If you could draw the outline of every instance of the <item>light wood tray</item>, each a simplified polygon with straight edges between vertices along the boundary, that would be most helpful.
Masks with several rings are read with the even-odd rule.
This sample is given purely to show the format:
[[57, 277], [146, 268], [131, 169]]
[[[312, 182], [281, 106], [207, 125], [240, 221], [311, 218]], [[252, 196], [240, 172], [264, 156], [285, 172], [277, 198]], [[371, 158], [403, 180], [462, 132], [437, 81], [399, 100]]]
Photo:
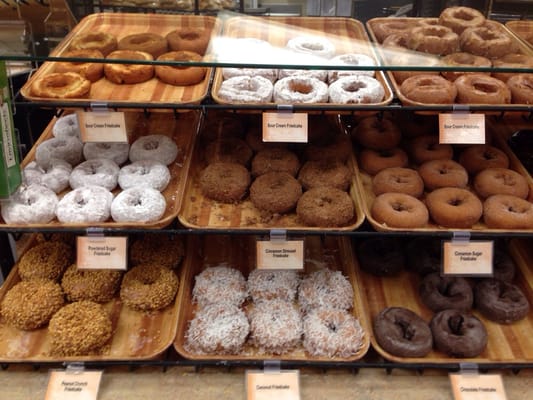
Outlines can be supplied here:
[[[356, 53], [369, 55], [379, 66], [379, 62], [373, 50], [367, 34], [362, 23], [354, 19], [335, 17], [324, 18], [320, 17], [235, 17], [228, 20], [223, 27], [224, 35], [230, 38], [253, 38], [267, 41], [275, 48], [284, 49], [288, 40], [292, 38], [304, 35], [310, 35], [326, 37], [334, 43], [337, 55], [349, 53]], [[382, 71], [376, 71], [376, 78], [382, 85], [385, 91], [384, 99], [380, 102], [370, 104], [382, 106], [388, 104], [393, 100], [392, 91]], [[233, 104], [217, 96], [223, 80], [222, 69], [217, 67], [212, 87], [212, 97], [217, 103], [224, 104]], [[274, 62], [283, 65], [284, 59], [278, 61], [264, 60], [265, 65]], [[319, 103], [317, 105], [331, 105], [334, 103]], [[358, 104], [349, 104], [357, 110]]]
[[[533, 312], [530, 312], [526, 318], [509, 325], [499, 324], [486, 319], [478, 312], [474, 310], [473, 314], [477, 316], [484, 324], [488, 333], [488, 343], [486, 349], [478, 356], [474, 358], [462, 359], [454, 358], [436, 350], [432, 350], [426, 357], [399, 357], [389, 353], [378, 344], [372, 332], [371, 343], [375, 350], [387, 360], [402, 363], [455, 363], [463, 361], [473, 362], [478, 364], [487, 363], [530, 363], [533, 359], [533, 338], [531, 334], [533, 327]], [[368, 304], [369, 318], [373, 321], [379, 312], [386, 307], [403, 307], [411, 309], [429, 323], [434, 313], [423, 304], [418, 295], [418, 286], [420, 282], [418, 275], [404, 270], [398, 276], [383, 278], [372, 275], [356, 268], [356, 281]], [[514, 283], [518, 285], [526, 296], [530, 304], [533, 304], [533, 273], [529, 267], [533, 261], [533, 256], [527, 250], [527, 242], [513, 241], [509, 251], [518, 266]]]
[[[193, 15], [181, 15], [118, 13], [100, 13], [87, 16], [76, 26], [54, 50], [49, 56], [60, 57], [67, 50], [72, 40], [76, 35], [92, 32], [104, 32], [116, 36], [118, 40], [127, 35], [139, 33], [154, 33], [164, 36], [173, 30], [183, 27], [199, 28], [212, 27], [214, 36], [220, 31], [221, 27], [220, 21], [214, 17]], [[139, 103], [160, 104], [164, 103], [185, 104], [199, 103], [208, 94], [208, 88], [212, 73], [212, 68], [209, 68], [203, 81], [195, 85], [185, 86], [175, 86], [164, 83], [155, 77], [145, 82], [134, 84], [116, 84], [109, 81], [104, 77], [92, 84], [89, 97], [90, 101], [112, 102], [123, 103]], [[30, 78], [22, 88], [21, 93], [26, 99], [37, 101], [57, 101], [58, 99], [43, 98], [32, 95], [31, 90], [32, 83], [38, 78], [52, 72], [54, 68], [54, 61], [46, 61]], [[77, 103], [88, 99], [61, 99], [62, 102]]]
[[[11, 326], [7, 325], [4, 319], [0, 317], [0, 362], [57, 362], [78, 360], [83, 361], [140, 360], [157, 358], [171, 345], [175, 337], [179, 311], [181, 307], [177, 295], [173, 304], [160, 311], [146, 312], [138, 312], [130, 309], [123, 305], [117, 292], [116, 298], [103, 305], [109, 314], [113, 324], [113, 335], [109, 343], [104, 346], [101, 353], [92, 355], [60, 357], [51, 354], [50, 342], [47, 326], [33, 331], [23, 331]], [[11, 288], [20, 281], [17, 264], [15, 265], [0, 290], [0, 303]], [[180, 291], [183, 278], [180, 275]]]
[[533, 51], [533, 20], [516, 20], [512, 21], [507, 21], [504, 26], [507, 28], [515, 35], [521, 40]]
[[[168, 186], [162, 193], [166, 200], [167, 206], [164, 214], [159, 220], [147, 223], [123, 222], [115, 222], [110, 219], [106, 222], [96, 223], [61, 223], [55, 218], [47, 224], [7, 224], [0, 216], [0, 226], [29, 228], [60, 227], [76, 228], [85, 227], [134, 228], [140, 225], [144, 228], [162, 228], [172, 223], [178, 214], [184, 195], [186, 177], [189, 167], [194, 140], [199, 124], [200, 114], [195, 111], [177, 114], [163, 113], [150, 114], [147, 118], [144, 113], [132, 112], [125, 114], [129, 143], [131, 144], [140, 136], [151, 134], [163, 134], [171, 137], [179, 148], [176, 161], [168, 166], [171, 176]], [[52, 130], [57, 118], [53, 118], [40, 137], [26, 156], [21, 164], [22, 168], [34, 160], [37, 147], [44, 141], [53, 137]], [[121, 190], [117, 187], [113, 192], [116, 196]], [[60, 198], [70, 190], [66, 190], [59, 195]]]
[[[192, 294], [195, 276], [207, 267], [224, 263], [240, 270], [246, 278], [255, 267], [255, 237], [249, 235], [238, 239], [231, 236], [207, 236], [195, 237], [195, 241], [191, 241], [187, 254], [195, 256], [188, 258], [185, 266], [179, 302], [183, 305], [179, 317], [177, 334], [174, 344], [175, 349], [185, 358], [196, 360], [231, 360], [274, 359], [316, 361], [355, 361], [361, 359], [367, 352], [370, 342], [369, 335], [365, 334], [362, 345], [357, 354], [349, 358], [314, 357], [309, 355], [302, 346], [286, 354], [280, 355], [267, 354], [259, 352], [255, 347], [245, 343], [242, 354], [236, 355], [199, 355], [188, 352], [184, 347], [185, 337], [189, 322], [194, 316], [196, 305], [192, 303]], [[355, 275], [354, 260], [349, 238], [327, 236], [323, 237], [315, 236], [309, 236], [304, 239], [305, 262], [304, 273], [308, 273], [324, 267], [334, 270], [342, 271], [354, 288], [354, 294], [353, 315], [358, 319], [365, 333], [369, 332], [366, 309], [361, 290], [357, 288]]]

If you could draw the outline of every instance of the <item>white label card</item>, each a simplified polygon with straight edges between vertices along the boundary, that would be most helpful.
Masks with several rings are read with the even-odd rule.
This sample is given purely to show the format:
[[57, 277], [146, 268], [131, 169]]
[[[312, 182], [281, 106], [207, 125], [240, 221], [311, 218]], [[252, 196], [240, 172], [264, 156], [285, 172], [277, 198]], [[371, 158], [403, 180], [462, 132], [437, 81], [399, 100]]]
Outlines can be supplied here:
[[284, 371], [274, 372], [250, 371], [246, 371], [246, 382], [247, 400], [300, 400], [299, 377], [299, 371], [295, 370], [288, 370]]
[[263, 113], [262, 134], [263, 142], [279, 142], [302, 143], [307, 143], [308, 139], [308, 115], [305, 113], [280, 112], [278, 113]]
[[98, 396], [99, 387], [102, 375], [102, 371], [83, 371], [79, 372], [61, 371], [51, 371], [50, 374], [46, 393], [45, 400], [96, 400]]
[[127, 237], [105, 237], [79, 236], [77, 239], [77, 265], [78, 269], [102, 269], [127, 270]]
[[457, 113], [451, 113], [449, 114], [439, 114], [439, 142], [443, 144], [485, 144], [485, 114]]
[[448, 275], [479, 276], [493, 276], [493, 241], [477, 241], [459, 242], [449, 241], [444, 243], [443, 252], [443, 274]]
[[501, 375], [491, 374], [457, 374], [449, 374], [453, 393], [455, 400], [505, 400], [507, 399], [504, 388], [503, 381]]
[[303, 240], [285, 241], [277, 241], [257, 241], [256, 249], [257, 269], [303, 269], [304, 265], [304, 244]]
[[81, 140], [84, 142], [114, 142], [123, 143], [128, 141], [124, 112], [115, 112], [103, 111], [89, 112], [77, 111], [78, 120], [81, 134]]

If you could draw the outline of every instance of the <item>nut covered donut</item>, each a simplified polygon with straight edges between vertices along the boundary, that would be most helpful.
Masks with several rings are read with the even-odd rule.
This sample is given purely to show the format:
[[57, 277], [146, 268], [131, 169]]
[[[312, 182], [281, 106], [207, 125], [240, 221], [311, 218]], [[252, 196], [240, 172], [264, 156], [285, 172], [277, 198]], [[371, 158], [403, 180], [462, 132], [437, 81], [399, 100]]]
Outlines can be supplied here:
[[403, 81], [400, 87], [400, 90], [403, 95], [410, 100], [416, 102], [428, 104], [450, 104], [454, 102], [457, 95], [457, 88], [453, 83], [442, 77], [437, 75], [420, 74], [418, 75], [412, 76]]
[[[91, 82], [95, 82], [103, 76], [103, 64], [99, 63], [82, 61], [79, 62], [75, 61], [66, 61], [62, 62], [58, 62], [54, 64], [54, 72], [60, 73], [69, 72], [74, 72], [79, 74]], [[104, 57], [103, 53], [97, 50], [72, 50], [61, 54], [61, 57], [70, 58], [86, 58], [103, 59]]]
[[91, 82], [78, 73], [72, 72], [59, 73], [55, 72], [41, 76], [36, 79], [32, 82], [30, 90], [33, 95], [38, 97], [63, 99], [68, 98], [84, 98], [89, 97], [91, 86]]
[[372, 203], [371, 212], [372, 217], [379, 223], [394, 228], [402, 228], [407, 229], [424, 227], [428, 223], [429, 217], [428, 209], [421, 201], [414, 197], [404, 193], [383, 193], [376, 197]]
[[507, 54], [515, 51], [515, 47], [512, 38], [501, 30], [491, 26], [482, 26], [478, 27], [473, 27], [465, 29], [461, 34], [459, 39], [461, 50], [475, 55], [485, 57], [490, 59], [499, 58]]
[[501, 229], [533, 229], [533, 204], [527, 200], [512, 195], [496, 194], [487, 198], [483, 204], [483, 219], [487, 227]]
[[474, 289], [475, 301], [476, 308], [487, 318], [496, 322], [504, 324], [508, 324], [523, 319], [528, 315], [530, 308], [527, 298], [517, 285], [510, 283], [494, 279], [484, 279], [477, 283]]
[[[104, 66], [104, 76], [110, 81], [117, 84], [133, 84], [145, 82], [154, 76], [154, 66], [147, 64], [132, 64], [106, 63]], [[139, 51], [127, 50], [115, 50], [107, 56], [107, 59], [135, 60], [146, 61], [152, 61], [153, 57], [148, 53]]]
[[61, 280], [61, 286], [68, 300], [72, 302], [76, 301], [87, 300], [93, 301], [99, 303], [105, 303], [111, 301], [119, 287], [122, 276], [122, 271], [99, 269], [100, 270], [82, 269], [78, 269], [77, 264], [72, 264], [65, 272]]
[[176, 29], [170, 32], [166, 35], [166, 39], [171, 50], [176, 51], [189, 51], [204, 55], [207, 49], [211, 35], [211, 29], [207, 27], [202, 28], [200, 27], [181, 27], [183, 28]]
[[457, 102], [465, 104], [507, 104], [511, 102], [511, 91], [505, 83], [493, 77], [481, 74], [471, 74], [467, 75], [462, 75], [454, 81], [457, 91]]
[[[185, 65], [181, 66], [165, 65], [155, 65], [155, 75], [163, 82], [176, 86], [185, 86], [194, 85], [202, 82], [207, 72], [207, 68], [199, 66], [189, 66]], [[183, 50], [179, 51], [168, 52], [157, 57], [157, 61], [199, 62], [203, 58], [197, 53]]]
[[339, 189], [328, 186], [320, 186], [311, 189], [304, 193], [298, 201], [296, 209], [297, 216], [308, 226], [329, 227], [337, 227], [347, 225], [355, 216], [355, 210], [353, 201], [349, 194]]
[[298, 289], [298, 299], [300, 306], [305, 313], [312, 309], [329, 308], [336, 309], [349, 310], [353, 308], [353, 304], [354, 294], [352, 285], [346, 276], [340, 271], [335, 271], [327, 268], [323, 268], [310, 273], [304, 277]]
[[433, 160], [425, 162], [419, 167], [418, 171], [424, 183], [425, 187], [429, 191], [444, 187], [454, 187], [463, 188], [467, 186], [468, 180], [468, 174], [465, 168], [460, 164], [452, 160], [446, 159], [441, 160]]
[[148, 53], [155, 59], [168, 51], [168, 44], [166, 38], [154, 33], [139, 33], [137, 34], [132, 34], [124, 37], [118, 41], [118, 50], [125, 50], [138, 51]]
[[45, 279], [47, 280], [58, 281], [62, 274], [73, 261], [74, 255], [72, 247], [65, 243], [60, 241], [45, 241], [32, 247], [25, 253], [21, 257], [18, 264], [18, 274], [23, 281], [30, 280], [40, 280]]
[[436, 26], [421, 26], [415, 27], [410, 30], [407, 44], [409, 49], [421, 52], [437, 55], [446, 55], [458, 51], [459, 47], [459, 36], [449, 28], [442, 26], [434, 25]]
[[315, 103], [326, 103], [328, 100], [328, 88], [327, 84], [315, 78], [300, 76], [296, 75], [280, 79], [274, 85], [274, 89], [273, 96], [274, 102], [282, 104]]
[[466, 189], [450, 187], [445, 187], [434, 190], [426, 196], [426, 204], [432, 219], [439, 225], [449, 228], [470, 228], [479, 221], [483, 213], [483, 205], [476, 195]]
[[444, 9], [439, 16], [438, 22], [441, 25], [451, 28], [455, 33], [460, 34], [467, 28], [482, 26], [485, 21], [485, 16], [477, 10], [473, 8], [461, 6], [449, 7]]
[[78, 34], [74, 36], [69, 46], [69, 50], [98, 50], [105, 56], [117, 49], [117, 41], [116, 37], [111, 34], [103, 32], [91, 32], [83, 34]]

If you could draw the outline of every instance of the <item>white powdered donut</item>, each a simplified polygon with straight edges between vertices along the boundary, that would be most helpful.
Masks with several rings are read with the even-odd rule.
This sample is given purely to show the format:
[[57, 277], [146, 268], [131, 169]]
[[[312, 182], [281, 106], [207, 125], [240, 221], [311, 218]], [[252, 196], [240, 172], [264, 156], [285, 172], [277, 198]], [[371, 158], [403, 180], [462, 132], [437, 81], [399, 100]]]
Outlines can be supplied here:
[[[339, 65], [354, 66], [354, 67], [361, 66], [368, 67], [372, 66], [376, 66], [375, 61], [369, 56], [364, 54], [352, 53], [347, 53], [332, 58], [331, 63], [335, 65]], [[375, 71], [371, 70], [329, 70], [328, 73], [328, 82], [331, 83], [335, 81], [340, 77], [356, 75], [364, 75], [372, 77], [375, 75]]]
[[68, 114], [57, 119], [53, 126], [52, 131], [53, 136], [58, 138], [73, 137], [80, 138], [80, 131], [79, 126], [78, 119], [76, 114]]
[[120, 168], [112, 159], [99, 158], [88, 160], [80, 164], [73, 169], [70, 175], [69, 181], [71, 188], [75, 189], [84, 186], [92, 185], [97, 186], [101, 186], [110, 191], [114, 189], [117, 185], [118, 176]]
[[300, 36], [289, 40], [286, 46], [289, 49], [300, 53], [309, 54], [316, 56], [321, 57], [328, 59], [332, 58], [335, 54], [335, 47], [333, 43], [328, 39], [324, 37], [318, 36]]
[[98, 142], [88, 142], [84, 144], [83, 150], [83, 154], [86, 160], [98, 158], [102, 158], [109, 159], [113, 160], [117, 165], [122, 165], [128, 160], [130, 147], [128, 143], [120, 143]]
[[160, 134], [156, 134], [139, 137], [131, 146], [129, 156], [131, 162], [150, 159], [161, 162], [166, 165], [171, 164], [176, 159], [178, 152], [178, 147], [174, 141], [170, 137]]
[[329, 100], [331, 103], [346, 104], [373, 103], [378, 103], [382, 101], [385, 93], [383, 87], [379, 81], [371, 77], [363, 75], [355, 75], [340, 78], [329, 86]]
[[279, 80], [287, 77], [298, 76], [306, 78], [314, 78], [324, 82], [326, 82], [328, 75], [328, 70], [314, 70], [292, 69], [281, 69], [279, 72]]
[[59, 221], [63, 223], [85, 223], [104, 222], [110, 217], [110, 207], [113, 200], [113, 194], [102, 186], [82, 186], [66, 194], [58, 203], [56, 211], [56, 215]]
[[161, 192], [167, 187], [171, 177], [169, 169], [163, 164], [157, 161], [151, 160], [141, 160], [125, 166], [120, 169], [118, 177], [118, 185], [124, 190], [136, 186], [150, 187]]
[[72, 166], [66, 161], [58, 159], [55, 159], [51, 161], [49, 168], [42, 168], [34, 161], [30, 162], [24, 169], [24, 177], [25, 181], [28, 185], [35, 184], [40, 184], [52, 190], [57, 194], [68, 188], [70, 174], [72, 170]]
[[46, 223], [50, 222], [55, 216], [56, 207], [58, 203], [58, 197], [52, 190], [44, 186], [37, 184], [32, 184], [28, 186], [22, 184], [9, 199], [1, 203], [1, 213], [4, 220], [7, 224], [23, 224]]
[[225, 80], [235, 77], [247, 76], [252, 77], [257, 76], [261, 76], [267, 79], [273, 83], [278, 79], [278, 69], [274, 69], [256, 68], [258, 69], [250, 68], [233, 68], [227, 67], [222, 70], [223, 76]]
[[324, 103], [328, 101], [328, 85], [318, 79], [296, 76], [281, 79], [276, 82], [274, 86], [274, 102], [284, 104], [307, 103]]
[[252, 77], [246, 76], [241, 76], [228, 79], [222, 82], [218, 92], [220, 98], [229, 102], [238, 103], [266, 103], [272, 101], [273, 86], [271, 81], [261, 76], [256, 76]]
[[35, 160], [39, 166], [46, 169], [50, 167], [52, 159], [60, 159], [66, 161], [72, 166], [79, 164], [82, 160], [82, 152], [83, 144], [77, 137], [67, 137], [63, 138], [52, 138], [44, 141], [38, 145], [35, 154]]
[[118, 194], [111, 204], [111, 215], [114, 221], [119, 222], [151, 222], [159, 220], [163, 215], [166, 209], [166, 202], [165, 198], [158, 190], [146, 187], [141, 187], [137, 186], [125, 190]]

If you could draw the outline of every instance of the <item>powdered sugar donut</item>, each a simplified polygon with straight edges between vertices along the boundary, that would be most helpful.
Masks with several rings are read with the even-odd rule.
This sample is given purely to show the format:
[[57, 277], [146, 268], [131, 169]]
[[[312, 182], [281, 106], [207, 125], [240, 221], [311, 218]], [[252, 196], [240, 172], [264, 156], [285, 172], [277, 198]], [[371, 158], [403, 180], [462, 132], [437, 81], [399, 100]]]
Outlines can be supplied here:
[[59, 221], [63, 223], [85, 223], [104, 222], [110, 217], [110, 208], [113, 198], [113, 194], [102, 186], [88, 185], [90, 186], [83, 186], [73, 190], [65, 195], [58, 203], [56, 211], [56, 215]]
[[66, 161], [58, 159], [55, 159], [51, 161], [49, 168], [42, 168], [34, 161], [30, 162], [24, 169], [24, 178], [27, 185], [36, 184], [42, 185], [52, 190], [57, 194], [66, 189], [69, 185], [69, 177], [73, 167]]
[[130, 148], [129, 143], [109, 142], [86, 142], [83, 147], [83, 154], [85, 159], [88, 160], [99, 158], [109, 159], [113, 161], [118, 165], [122, 165], [128, 160]]
[[261, 76], [237, 76], [223, 81], [219, 88], [218, 95], [220, 98], [229, 102], [240, 103], [266, 103], [272, 101], [273, 86], [271, 81]]
[[298, 294], [298, 299], [302, 309], [308, 311], [314, 308], [320, 308], [322, 307], [347, 310], [352, 308], [354, 295], [352, 285], [344, 275], [339, 271], [335, 271], [325, 268], [311, 273], [303, 279], [299, 287]]
[[110, 191], [114, 189], [117, 185], [117, 181], [120, 168], [118, 166], [115, 162], [109, 159], [101, 158], [96, 158], [94, 159], [88, 160], [76, 166], [72, 171], [70, 175], [69, 182], [70, 186], [74, 189], [88, 185], [101, 186]]
[[50, 222], [55, 216], [55, 212], [58, 201], [57, 195], [50, 189], [44, 186], [37, 184], [21, 185], [7, 201], [1, 203], [1, 213], [5, 222], [9, 224], [23, 224], [46, 223]]
[[159, 161], [166, 165], [168, 165], [175, 161], [178, 153], [178, 147], [174, 141], [167, 136], [160, 134], [143, 136], [136, 140], [131, 146], [129, 156], [131, 162], [149, 159]]
[[141, 160], [125, 166], [120, 169], [118, 176], [118, 185], [124, 190], [136, 186], [150, 187], [161, 192], [167, 187], [171, 177], [169, 169], [163, 164], [157, 161], [151, 160]]
[[324, 82], [328, 81], [327, 80], [328, 74], [328, 70], [318, 70], [314, 69], [310, 70], [298, 69], [281, 69], [279, 72], [279, 79], [284, 79], [282, 78], [297, 76], [305, 78], [314, 78]]
[[345, 104], [378, 103], [383, 99], [385, 92], [383, 87], [379, 81], [371, 77], [363, 75], [355, 75], [351, 76], [347, 76], [337, 79], [335, 82], [331, 83], [328, 89], [330, 102], [334, 103]]
[[53, 126], [52, 131], [53, 136], [58, 138], [73, 137], [80, 138], [80, 132], [78, 119], [76, 114], [69, 114], [60, 117], [56, 121]]
[[111, 215], [114, 221], [119, 222], [150, 222], [159, 220], [163, 216], [166, 209], [166, 202], [165, 198], [158, 190], [146, 187], [135, 186], [125, 190], [118, 194], [111, 204]]
[[240, 77], [245, 76], [252, 77], [259, 76], [263, 77], [267, 79], [273, 83], [278, 79], [278, 70], [269, 68], [233, 68], [227, 67], [222, 69], [223, 76], [225, 80], [235, 77]]
[[324, 37], [320, 36], [299, 36], [291, 39], [287, 42], [286, 47], [291, 50], [299, 53], [308, 54], [328, 59], [332, 58], [335, 54], [335, 47], [333, 43], [328, 39]]
[[[331, 63], [335, 65], [344, 65], [358, 67], [358, 66], [367, 67], [375, 66], [376, 64], [374, 60], [369, 56], [364, 54], [352, 53], [349, 53], [336, 56], [331, 59]], [[375, 71], [371, 70], [329, 70], [328, 73], [328, 82], [331, 83], [335, 81], [340, 77], [356, 75], [363, 75], [372, 77], [375, 75]]]
[[52, 159], [60, 159], [66, 161], [72, 166], [79, 164], [82, 160], [82, 153], [83, 143], [76, 137], [55, 138], [55, 137], [44, 141], [36, 147], [35, 160], [39, 166], [46, 169], [50, 167]]
[[328, 86], [323, 82], [315, 78], [311, 78], [296, 76], [279, 79], [274, 86], [274, 102], [284, 104], [307, 103], [320, 103], [327, 102], [328, 98]]

